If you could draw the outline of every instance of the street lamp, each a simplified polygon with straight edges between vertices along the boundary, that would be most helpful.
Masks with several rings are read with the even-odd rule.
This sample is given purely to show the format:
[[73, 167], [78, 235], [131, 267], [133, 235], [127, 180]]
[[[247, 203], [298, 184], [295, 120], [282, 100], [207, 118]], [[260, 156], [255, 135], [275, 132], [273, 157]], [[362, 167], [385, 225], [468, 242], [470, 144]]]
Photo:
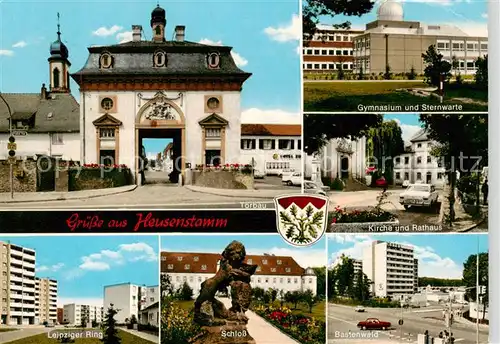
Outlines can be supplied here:
[[[8, 103], [3, 96], [1, 92], [0, 94], [0, 97], [7, 107], [9, 114], [9, 140], [11, 136], [12, 138], [12, 112], [10, 107]], [[13, 176], [13, 165], [14, 164], [10, 163], [10, 189], [11, 199], [15, 198], [14, 197], [14, 193]]]

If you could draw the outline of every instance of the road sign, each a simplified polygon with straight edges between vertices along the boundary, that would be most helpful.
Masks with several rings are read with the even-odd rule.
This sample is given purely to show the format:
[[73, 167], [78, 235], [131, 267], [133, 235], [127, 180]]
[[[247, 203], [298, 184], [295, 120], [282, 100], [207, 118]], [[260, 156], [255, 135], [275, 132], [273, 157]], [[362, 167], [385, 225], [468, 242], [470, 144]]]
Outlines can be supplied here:
[[9, 142], [7, 145], [7, 149], [10, 150], [15, 150], [17, 149], [17, 145], [18, 144], [14, 143]]
[[404, 323], [403, 319], [400, 319], [398, 322], [398, 323], [401, 327]]
[[10, 156], [9, 155], [8, 160], [9, 164], [15, 164], [16, 162], [16, 157]]
[[16, 130], [12, 132], [12, 135], [15, 136], [27, 136], [27, 134], [28, 134], [26, 130]]

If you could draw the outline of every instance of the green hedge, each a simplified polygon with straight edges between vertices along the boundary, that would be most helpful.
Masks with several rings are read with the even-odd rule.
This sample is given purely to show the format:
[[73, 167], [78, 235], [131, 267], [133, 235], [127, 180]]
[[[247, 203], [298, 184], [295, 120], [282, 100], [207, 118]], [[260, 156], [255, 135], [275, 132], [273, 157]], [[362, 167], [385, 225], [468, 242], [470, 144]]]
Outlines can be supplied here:
[[132, 174], [129, 168], [117, 168], [110, 170], [103, 168], [88, 168], [84, 167], [82, 168], [75, 168], [68, 171], [69, 182], [68, 185], [69, 191], [74, 191], [95, 189], [104, 188], [120, 187], [132, 184]]

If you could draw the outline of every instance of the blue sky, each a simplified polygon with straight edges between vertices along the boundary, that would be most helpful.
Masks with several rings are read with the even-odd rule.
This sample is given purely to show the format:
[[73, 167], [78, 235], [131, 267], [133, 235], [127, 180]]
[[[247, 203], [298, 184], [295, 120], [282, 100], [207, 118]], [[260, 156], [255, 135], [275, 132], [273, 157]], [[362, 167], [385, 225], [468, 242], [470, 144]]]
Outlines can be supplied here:
[[384, 121], [396, 120], [399, 124], [402, 130], [402, 136], [404, 141], [407, 142], [420, 130], [422, 129], [422, 124], [419, 120], [419, 114], [409, 113], [400, 113], [396, 114], [384, 114]]
[[0, 237], [0, 241], [9, 241], [13, 244], [34, 249], [36, 253], [36, 276], [55, 279], [59, 282], [58, 299], [58, 304], [87, 302], [91, 304], [102, 305], [103, 291], [104, 286], [128, 282], [140, 285], [159, 285], [158, 246], [158, 236], [72, 236], [57, 237], [49, 236], [39, 236], [37, 237]]
[[278, 234], [274, 235], [234, 235], [198, 235], [194, 236], [172, 235], [167, 235], [161, 236], [161, 251], [178, 252], [221, 253], [224, 249], [231, 241], [236, 240], [242, 242], [246, 248], [247, 254], [260, 255], [265, 253], [280, 256], [292, 256], [303, 268], [322, 266], [326, 265], [326, 241], [324, 237], [311, 247], [299, 248], [288, 245]]
[[[487, 36], [487, 1], [432, 0], [403, 0], [404, 20], [411, 21], [419, 21], [427, 24], [456, 25], [471, 36]], [[333, 19], [328, 17], [322, 18], [321, 23], [325, 24], [340, 23], [347, 21], [351, 22], [352, 28], [363, 29], [365, 28], [366, 23], [376, 20], [376, 15], [379, 4], [382, 1], [377, 0], [377, 3], [371, 12], [360, 17], [352, 17], [338, 16]]]
[[174, 140], [171, 139], [143, 139], [143, 146], [145, 147], [146, 153], [147, 156], [152, 155], [156, 156], [157, 153], [163, 152], [163, 151], [168, 144]]
[[328, 260], [330, 264], [339, 256], [343, 253], [357, 259], [361, 259], [364, 248], [370, 245], [372, 241], [379, 240], [410, 245], [414, 246], [415, 255], [419, 260], [419, 277], [426, 277], [453, 278], [461, 278], [463, 268], [463, 264], [471, 254], [476, 254], [479, 240], [479, 248], [480, 252], [488, 252], [488, 236], [484, 234], [414, 234], [412, 235], [400, 234], [398, 235], [381, 235], [377, 236], [359, 235], [334, 235], [328, 237]]
[[[167, 39], [171, 39], [175, 25], [186, 25], [186, 40], [196, 42], [209, 42], [232, 46], [235, 60], [243, 70], [254, 74], [244, 85], [242, 97], [243, 120], [259, 121], [275, 117], [275, 121], [299, 120], [300, 102], [300, 63], [298, 48], [301, 30], [298, 1], [288, 0], [270, 2], [265, 5], [259, 0], [216, 1], [215, 2], [193, 1], [159, 2], [167, 13]], [[42, 83], [48, 84], [48, 68], [49, 46], [57, 37], [57, 12], [60, 12], [62, 39], [69, 49], [72, 73], [83, 67], [88, 55], [87, 46], [115, 44], [125, 37], [130, 37], [131, 25], [138, 24], [143, 26], [145, 37], [151, 39], [150, 14], [156, 6], [156, 1], [121, 1], [89, 2], [73, 1], [32, 2], [18, 1], [0, 2], [2, 16], [0, 46], [1, 92], [39, 92]], [[72, 83], [73, 94], [79, 100], [77, 84]]]

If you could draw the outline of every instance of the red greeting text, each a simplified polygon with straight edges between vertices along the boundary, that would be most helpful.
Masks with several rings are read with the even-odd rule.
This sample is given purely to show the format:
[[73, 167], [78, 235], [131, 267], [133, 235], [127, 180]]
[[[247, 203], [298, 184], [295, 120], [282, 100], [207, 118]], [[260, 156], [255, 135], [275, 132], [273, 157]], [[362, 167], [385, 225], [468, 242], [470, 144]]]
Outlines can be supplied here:
[[227, 227], [228, 220], [223, 218], [199, 218], [194, 215], [190, 217], [157, 218], [153, 217], [153, 214], [151, 212], [146, 215], [142, 213], [137, 213], [137, 222], [134, 228], [134, 231], [137, 231], [142, 228], [223, 228]]
[[96, 229], [102, 229], [104, 221], [100, 219], [98, 215], [88, 215], [82, 218], [78, 213], [73, 213], [66, 221], [67, 225], [72, 232], [78, 229], [85, 229], [89, 230]]

